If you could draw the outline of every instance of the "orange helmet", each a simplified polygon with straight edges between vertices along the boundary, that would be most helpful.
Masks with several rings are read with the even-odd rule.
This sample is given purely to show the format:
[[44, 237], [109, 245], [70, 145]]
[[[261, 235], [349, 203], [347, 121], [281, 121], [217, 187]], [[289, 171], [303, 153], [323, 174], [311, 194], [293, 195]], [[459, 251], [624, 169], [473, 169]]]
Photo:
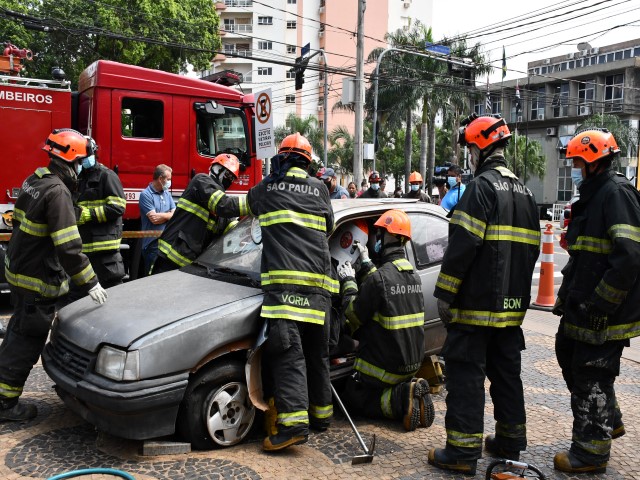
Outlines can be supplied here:
[[571, 159], [576, 158], [584, 160], [587, 163], [592, 163], [609, 156], [621, 152], [614, 137], [607, 129], [592, 129], [582, 131], [578, 133], [568, 142], [566, 150], [566, 158]]
[[420, 173], [416, 171], [415, 171], [411, 173], [409, 179], [409, 183], [418, 183], [422, 184], [423, 180], [423, 179]]
[[66, 162], [72, 163], [82, 159], [93, 153], [90, 151], [88, 139], [76, 130], [66, 128], [64, 129], [55, 129], [48, 137], [42, 149], [48, 153], [52, 157], [60, 159]]
[[459, 134], [459, 143], [462, 145], [475, 145], [482, 151], [495, 144], [511, 137], [510, 131], [503, 118], [491, 116], [478, 116], [473, 114], [462, 122]]
[[239, 173], [239, 162], [236, 156], [227, 153], [223, 153], [216, 156], [213, 160], [210, 165], [210, 172], [213, 165], [219, 164], [226, 168], [233, 176], [235, 181], [238, 177]]
[[291, 153], [296, 153], [307, 159], [310, 163], [312, 160], [312, 147], [307, 139], [299, 133], [294, 133], [284, 138], [280, 146], [278, 153], [288, 154]]
[[409, 240], [411, 237], [411, 226], [409, 218], [407, 214], [400, 210], [392, 209], [381, 215], [374, 225], [384, 229], [391, 234], [405, 237]]

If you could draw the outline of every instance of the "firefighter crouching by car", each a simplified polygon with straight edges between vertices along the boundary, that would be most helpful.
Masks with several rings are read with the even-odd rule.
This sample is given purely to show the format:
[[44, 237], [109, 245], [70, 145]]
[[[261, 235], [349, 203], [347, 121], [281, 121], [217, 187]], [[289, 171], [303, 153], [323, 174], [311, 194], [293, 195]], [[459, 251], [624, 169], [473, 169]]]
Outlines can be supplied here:
[[262, 445], [265, 451], [276, 451], [307, 441], [309, 426], [322, 430], [328, 427], [333, 412], [329, 373], [328, 348], [329, 324], [328, 315], [332, 293], [339, 291], [339, 282], [331, 277], [331, 262], [327, 237], [334, 227], [334, 218], [328, 191], [320, 180], [308, 174], [312, 152], [310, 142], [298, 132], [287, 137], [282, 141], [278, 154], [271, 159], [272, 173], [248, 192], [247, 199], [251, 213], [259, 219], [262, 235], [263, 251], [261, 267], [261, 283], [265, 294], [261, 314], [269, 323], [268, 337], [263, 348], [263, 357], [277, 412], [277, 434], [270, 430]]
[[414, 377], [421, 365], [424, 355], [424, 300], [420, 278], [406, 258], [404, 245], [411, 237], [411, 223], [406, 213], [399, 210], [388, 210], [373, 224], [377, 227], [375, 249], [380, 257], [380, 268], [376, 269], [370, 259], [366, 245], [357, 243], [361, 259], [360, 276], [364, 278], [359, 287], [356, 282], [354, 269], [348, 261], [338, 267], [342, 292], [349, 300], [345, 313], [350, 328], [359, 342], [354, 366], [355, 374], [347, 380], [345, 390], [345, 403], [368, 417], [401, 419], [406, 430], [413, 431], [417, 426], [428, 427], [433, 420], [433, 408], [428, 382]]
[[580, 199], [571, 206], [572, 218], [566, 237], [570, 259], [563, 271], [563, 280], [553, 312], [562, 316], [556, 338], [556, 356], [571, 396], [571, 405], [574, 419], [570, 450], [556, 453], [553, 466], [559, 470], [572, 473], [586, 472], [597, 473], [605, 472], [610, 454], [611, 440], [625, 434], [622, 416], [617, 406], [613, 382], [620, 372], [620, 360], [624, 347], [630, 346], [630, 338], [640, 335], [640, 230], [640, 194], [624, 176], [614, 171], [611, 167], [620, 150], [613, 135], [605, 129], [593, 129], [577, 133], [567, 144], [566, 159], [573, 159], [572, 177], [580, 192]]
[[227, 217], [243, 216], [248, 213], [245, 197], [232, 197], [224, 193], [238, 177], [239, 169], [239, 161], [234, 155], [223, 153], [215, 157], [210, 166], [209, 175], [203, 174], [195, 175], [178, 201], [173, 216], [168, 222], [159, 239], [158, 256], [152, 268], [152, 275], [177, 269], [190, 264], [203, 252], [212, 240], [234, 225]]
[[[78, 189], [75, 209], [78, 228], [82, 242], [82, 252], [88, 257], [102, 287], [107, 288], [120, 284], [125, 274], [124, 264], [120, 251], [120, 244], [122, 236], [122, 219], [126, 206], [123, 187], [116, 173], [95, 160], [98, 147], [92, 137], [87, 137], [87, 156], [81, 161], [82, 169], [78, 177]], [[72, 283], [66, 302], [72, 302], [86, 295], [86, 289], [76, 288]]]
[[61, 129], [50, 134], [43, 148], [50, 156], [49, 166], [39, 168], [24, 181], [14, 209], [14, 225], [5, 260], [5, 274], [10, 287], [14, 312], [9, 323], [6, 336], [0, 348], [0, 420], [9, 421], [29, 420], [38, 414], [35, 405], [18, 402], [27, 378], [42, 351], [55, 313], [55, 303], [58, 297], [67, 293], [70, 279], [75, 285], [86, 289], [95, 303], [102, 304], [106, 299], [107, 293], [100, 285], [87, 256], [81, 252], [82, 244], [76, 223], [71, 192], [77, 188], [77, 175], [81, 167], [81, 162], [88, 154], [87, 138], [75, 130]]
[[447, 389], [445, 425], [447, 434], [446, 449], [430, 449], [427, 462], [439, 468], [474, 474], [482, 451], [485, 399], [485, 376], [491, 383], [490, 392], [494, 407], [495, 433], [486, 437], [485, 444], [487, 452], [493, 456], [515, 460], [526, 447], [526, 420], [521, 373], [521, 352], [525, 347], [521, 325], [530, 301], [532, 274], [540, 251], [540, 229], [536, 202], [530, 190], [507, 168], [503, 152], [511, 135], [503, 118], [473, 115], [462, 122], [459, 142], [468, 145], [471, 154], [470, 167], [475, 176], [450, 214], [449, 241], [435, 289], [440, 316], [447, 327], [447, 337], [442, 351], [447, 369]]

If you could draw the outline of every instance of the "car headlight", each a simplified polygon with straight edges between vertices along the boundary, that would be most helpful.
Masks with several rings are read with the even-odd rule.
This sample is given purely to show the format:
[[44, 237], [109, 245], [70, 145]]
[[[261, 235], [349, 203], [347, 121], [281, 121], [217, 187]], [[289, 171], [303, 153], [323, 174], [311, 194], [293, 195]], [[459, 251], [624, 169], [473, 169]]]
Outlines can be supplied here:
[[122, 381], [139, 380], [139, 351], [126, 351], [105, 345], [99, 352], [95, 369], [98, 374], [117, 381]]

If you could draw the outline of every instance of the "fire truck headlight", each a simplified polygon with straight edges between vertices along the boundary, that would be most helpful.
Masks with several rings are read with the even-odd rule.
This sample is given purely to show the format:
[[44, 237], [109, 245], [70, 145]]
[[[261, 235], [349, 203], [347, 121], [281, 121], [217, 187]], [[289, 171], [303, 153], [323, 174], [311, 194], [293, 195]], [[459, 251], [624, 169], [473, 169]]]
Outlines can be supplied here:
[[99, 352], [96, 364], [96, 373], [111, 379], [118, 381], [126, 381], [139, 380], [139, 351], [131, 351], [129, 352], [105, 345]]

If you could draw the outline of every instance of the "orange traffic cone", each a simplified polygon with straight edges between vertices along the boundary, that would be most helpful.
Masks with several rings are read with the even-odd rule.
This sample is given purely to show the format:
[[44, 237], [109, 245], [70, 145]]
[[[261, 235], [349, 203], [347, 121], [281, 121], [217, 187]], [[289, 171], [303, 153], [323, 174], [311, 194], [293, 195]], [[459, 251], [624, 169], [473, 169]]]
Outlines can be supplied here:
[[538, 295], [534, 303], [535, 305], [549, 307], [553, 307], [555, 302], [554, 285], [554, 258], [553, 235], [553, 224], [546, 224], [547, 230], [543, 232], [542, 247], [542, 252], [539, 287], [538, 290]]

